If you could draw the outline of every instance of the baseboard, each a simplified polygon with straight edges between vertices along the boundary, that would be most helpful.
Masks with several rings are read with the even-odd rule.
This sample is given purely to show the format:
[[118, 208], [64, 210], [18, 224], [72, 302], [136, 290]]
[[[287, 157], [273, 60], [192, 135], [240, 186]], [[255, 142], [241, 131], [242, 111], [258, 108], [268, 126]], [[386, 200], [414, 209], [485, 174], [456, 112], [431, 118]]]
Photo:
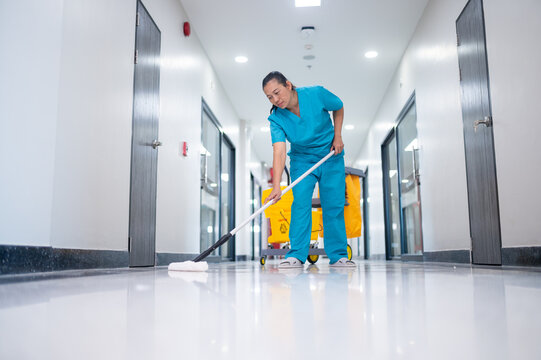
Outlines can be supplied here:
[[248, 255], [238, 255], [235, 257], [236, 261], [248, 261]]
[[[0, 245], [0, 275], [11, 274], [19, 274], [58, 271], [65, 270], [98, 269], [126, 268], [129, 267], [129, 251], [69, 249], [65, 249], [49, 247], [31, 246]], [[156, 253], [156, 266], [167, 265], [172, 262], [177, 262], [191, 260], [195, 258], [197, 254]], [[208, 256], [204, 261], [211, 262], [221, 262], [220, 256]]]
[[386, 255], [384, 254], [370, 254], [368, 261], [369, 260], [386, 260]]
[[170, 253], [156, 253], [156, 266], [163, 266], [173, 262], [181, 262], [191, 260], [193, 260], [199, 254], [192, 254]]
[[0, 274], [15, 274], [44, 272], [65, 270], [111, 268], [129, 267], [129, 253], [126, 251], [102, 250], [62, 249], [49, 247], [29, 246], [0, 245]]
[[423, 262], [424, 260], [424, 259], [423, 255], [416, 255], [402, 254], [401, 256], [401, 260], [407, 262], [413, 261], [414, 262]]
[[471, 263], [471, 250], [446, 250], [444, 251], [439, 251], [423, 252], [423, 262], [438, 262], [461, 263]]
[[[180, 262], [192, 260], [200, 254], [173, 253], [156, 253], [156, 266], [165, 266], [173, 262]], [[202, 260], [211, 263], [221, 262], [221, 256], [209, 256]]]
[[541, 247], [537, 246], [530, 247], [522, 247], [502, 248], [502, 265], [511, 266], [541, 266]]

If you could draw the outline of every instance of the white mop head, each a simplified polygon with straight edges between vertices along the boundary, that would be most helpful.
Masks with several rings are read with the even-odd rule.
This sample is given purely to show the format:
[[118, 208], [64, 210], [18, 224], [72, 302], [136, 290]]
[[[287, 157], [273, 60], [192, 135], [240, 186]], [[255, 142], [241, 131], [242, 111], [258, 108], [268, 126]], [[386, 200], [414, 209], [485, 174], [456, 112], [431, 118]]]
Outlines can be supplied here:
[[170, 263], [168, 269], [170, 271], [206, 271], [208, 270], [208, 266], [207, 262], [201, 262], [186, 261], [182, 262], [178, 262]]
[[168, 274], [170, 278], [176, 279], [180, 279], [189, 283], [197, 283], [206, 284], [209, 276], [208, 272], [183, 271], [182, 271], [168, 271]]

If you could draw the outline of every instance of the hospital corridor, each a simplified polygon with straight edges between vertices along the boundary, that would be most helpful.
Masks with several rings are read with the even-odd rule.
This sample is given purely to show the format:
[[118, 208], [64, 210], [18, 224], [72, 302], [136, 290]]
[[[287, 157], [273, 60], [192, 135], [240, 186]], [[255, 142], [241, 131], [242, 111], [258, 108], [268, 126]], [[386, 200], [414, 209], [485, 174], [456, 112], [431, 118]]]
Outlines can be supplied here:
[[541, 196], [536, 186], [541, 176], [538, 141], [541, 130], [541, 42], [541, 1], [535, 0], [277, 0], [0, 0], [0, 277], [0, 359], [433, 359], [541, 359], [541, 242], [538, 215]]

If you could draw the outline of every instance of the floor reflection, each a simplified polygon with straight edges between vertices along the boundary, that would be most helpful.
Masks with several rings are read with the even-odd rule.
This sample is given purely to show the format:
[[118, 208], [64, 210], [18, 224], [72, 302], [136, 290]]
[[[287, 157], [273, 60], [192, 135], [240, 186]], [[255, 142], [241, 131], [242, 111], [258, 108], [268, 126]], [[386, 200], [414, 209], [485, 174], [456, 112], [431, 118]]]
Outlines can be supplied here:
[[[537, 339], [541, 329], [541, 316], [537, 308], [541, 302], [541, 273], [536, 271], [506, 270], [480, 267], [391, 262], [360, 261], [356, 269], [332, 269], [325, 260], [299, 270], [277, 270], [277, 263], [270, 262], [263, 267], [254, 262], [212, 264], [207, 273], [169, 272], [165, 269], [108, 272], [91, 276], [86, 273], [58, 276], [43, 280], [20, 282], [7, 281], [0, 285], [0, 359], [102, 358], [191, 359], [302, 358], [387, 359], [395, 358], [424, 359], [485, 358], [502, 359], [535, 358], [541, 351], [541, 346]], [[30, 338], [33, 346], [26, 345]]]

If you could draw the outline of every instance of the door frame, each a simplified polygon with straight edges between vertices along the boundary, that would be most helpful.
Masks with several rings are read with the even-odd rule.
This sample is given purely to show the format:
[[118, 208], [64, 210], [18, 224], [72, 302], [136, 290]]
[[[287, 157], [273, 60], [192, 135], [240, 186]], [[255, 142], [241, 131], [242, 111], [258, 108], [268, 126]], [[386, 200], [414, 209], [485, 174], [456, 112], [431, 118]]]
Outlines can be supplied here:
[[[251, 259], [254, 260], [260, 256], [255, 254], [255, 247], [256, 241], [259, 241], [259, 249], [260, 255], [263, 246], [263, 238], [262, 234], [263, 222], [263, 214], [259, 214], [259, 216], [254, 218], [251, 222], [252, 227], [251, 236]], [[257, 177], [253, 175], [253, 171], [250, 171], [250, 185], [251, 207], [251, 214], [255, 213], [261, 207], [262, 193], [263, 186]], [[256, 235], [253, 230], [256, 219], [259, 219], [259, 232], [256, 240]], [[256, 194], [259, 201], [256, 206]], [[260, 189], [257, 193], [256, 189]]]
[[[388, 169], [389, 165], [387, 159], [385, 155], [386, 148], [394, 136], [396, 140], [396, 129], [394, 125], [385, 138], [381, 145], [382, 173], [383, 192], [384, 214], [385, 245], [385, 256], [386, 260], [392, 260], [397, 258], [391, 258], [391, 244], [390, 237], [392, 232], [391, 228], [390, 217], [389, 192], [389, 182]], [[399, 200], [400, 202], [400, 195]], [[402, 248], [401, 251], [402, 254]]]
[[[405, 119], [405, 115], [415, 106], [416, 116], [416, 127], [417, 137], [418, 139], [417, 122], [416, 97], [415, 91], [413, 91], [397, 118], [398, 119], [395, 126], [397, 133], [397, 156], [398, 178], [401, 179], [401, 170], [400, 146], [399, 127]], [[405, 252], [408, 248], [405, 227], [405, 220], [403, 215], [401, 182], [399, 182], [399, 195], [401, 226], [401, 247], [402, 257], [406, 257], [410, 260], [419, 261], [423, 261], [423, 255], [409, 254]], [[422, 205], [420, 197], [420, 184], [419, 186], [418, 193], [419, 201], [419, 228], [422, 246], [422, 253], [424, 253], [424, 243], [422, 223]]]
[[[221, 184], [222, 162], [222, 146], [224, 142], [232, 151], [231, 168], [232, 180], [230, 177], [231, 183], [231, 189], [228, 190], [231, 200], [231, 205], [230, 209], [231, 213], [229, 217], [231, 231], [235, 226], [235, 207], [236, 201], [235, 197], [236, 171], [236, 164], [235, 160], [236, 154], [236, 149], [232, 141], [225, 133], [220, 123], [203, 97], [201, 99], [201, 130], [203, 127], [203, 113], [206, 113], [211, 121], [216, 127], [220, 135], [218, 147], [219, 151], [218, 157], [219, 161], [219, 172], [218, 177], [220, 184], [218, 194], [219, 207], [218, 210], [218, 226], [219, 232], [221, 232], [222, 226], [222, 211], [221, 207], [223, 190]], [[235, 235], [228, 243], [230, 257], [226, 258], [233, 261], [237, 258], [236, 257]], [[218, 250], [218, 255], [222, 257], [222, 249], [221, 246]], [[220, 234], [217, 235], [217, 241], [220, 237]], [[201, 249], [203, 252], [205, 249]]]
[[[229, 198], [231, 202], [230, 207], [229, 222], [228, 231], [234, 230], [236, 221], [235, 215], [236, 211], [235, 191], [236, 181], [235, 183], [236, 175], [236, 164], [235, 160], [236, 154], [236, 150], [233, 143], [230, 139], [225, 133], [221, 131], [221, 142], [225, 143], [229, 147], [231, 151], [231, 158], [230, 171], [232, 175], [230, 178], [230, 187], [228, 190], [229, 194]], [[236, 259], [236, 240], [235, 236], [225, 245], [229, 247], [229, 252], [230, 256], [227, 258], [233, 261]], [[220, 180], [221, 182], [222, 164], [222, 147], [220, 147]], [[222, 188], [220, 185], [220, 205], [222, 200]], [[220, 217], [219, 221], [221, 227], [221, 208], [220, 211]], [[220, 249], [220, 255], [221, 253], [221, 247]], [[222, 129], [219, 127], [220, 131]]]
[[368, 191], [368, 167], [366, 167], [364, 171], [365, 176], [362, 179], [363, 209], [362, 207], [363, 219], [363, 233], [364, 251], [363, 255], [364, 259], [369, 259], [370, 249], [369, 234], [369, 230], [368, 225], [369, 227], [369, 207], [368, 198], [369, 200]]
[[[383, 180], [384, 212], [386, 252], [386, 258], [387, 260], [408, 258], [410, 260], [423, 261], [423, 255], [412, 255], [405, 253], [407, 246], [407, 241], [404, 227], [405, 221], [402, 209], [401, 172], [401, 160], [399, 155], [400, 151], [399, 126], [405, 118], [405, 116], [416, 103], [416, 92], [413, 91], [397, 117], [395, 123], [385, 138], [381, 145], [381, 152]], [[388, 176], [385, 176], [385, 169], [389, 167], [385, 155], [384, 157], [385, 148], [392, 139], [394, 135], [396, 143], [397, 177], [399, 181], [398, 186], [399, 219], [400, 227], [400, 246], [401, 244], [400, 258], [397, 257], [391, 258], [391, 244], [390, 239], [391, 229], [391, 225], [388, 220], [390, 218], [389, 195], [388, 196], [389, 181]], [[420, 204], [419, 224], [424, 254], [424, 247], [422, 223], [422, 204]]]

